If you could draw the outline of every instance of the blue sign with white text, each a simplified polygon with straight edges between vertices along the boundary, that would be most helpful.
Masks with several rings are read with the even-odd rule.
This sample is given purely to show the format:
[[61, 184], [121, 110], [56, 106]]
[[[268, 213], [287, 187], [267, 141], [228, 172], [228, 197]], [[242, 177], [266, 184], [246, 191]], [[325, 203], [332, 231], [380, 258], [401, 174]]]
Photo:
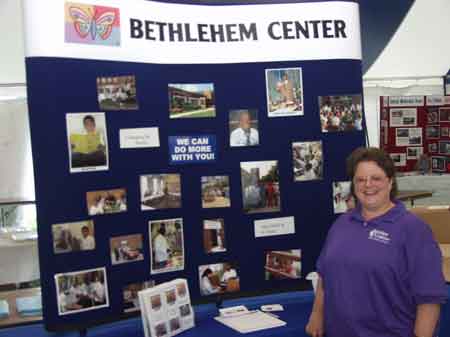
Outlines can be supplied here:
[[189, 136], [169, 136], [169, 164], [202, 163], [215, 162], [216, 158], [216, 135], [191, 135]]

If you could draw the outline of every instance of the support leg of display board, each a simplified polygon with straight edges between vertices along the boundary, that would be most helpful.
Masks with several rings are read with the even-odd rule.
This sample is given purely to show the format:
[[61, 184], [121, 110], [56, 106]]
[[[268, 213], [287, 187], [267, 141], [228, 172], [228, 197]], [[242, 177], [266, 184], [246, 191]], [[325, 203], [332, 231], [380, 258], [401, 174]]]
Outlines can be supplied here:
[[216, 307], [218, 310], [222, 308], [223, 306], [223, 297], [220, 295], [219, 294], [216, 298]]

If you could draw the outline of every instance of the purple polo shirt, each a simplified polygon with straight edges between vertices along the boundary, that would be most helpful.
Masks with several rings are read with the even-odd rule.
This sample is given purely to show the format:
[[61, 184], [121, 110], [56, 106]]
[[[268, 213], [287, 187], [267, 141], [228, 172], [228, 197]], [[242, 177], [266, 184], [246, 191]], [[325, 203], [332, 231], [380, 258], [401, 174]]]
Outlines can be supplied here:
[[331, 228], [317, 263], [317, 269], [323, 280], [324, 293], [325, 329], [326, 337], [412, 337], [413, 333], [416, 313], [416, 305], [424, 303], [442, 303], [446, 301], [448, 293], [442, 271], [442, 255], [428, 225], [407, 210], [401, 202], [396, 201], [395, 206], [385, 214], [366, 222], [362, 217], [360, 208], [347, 212], [338, 218]]

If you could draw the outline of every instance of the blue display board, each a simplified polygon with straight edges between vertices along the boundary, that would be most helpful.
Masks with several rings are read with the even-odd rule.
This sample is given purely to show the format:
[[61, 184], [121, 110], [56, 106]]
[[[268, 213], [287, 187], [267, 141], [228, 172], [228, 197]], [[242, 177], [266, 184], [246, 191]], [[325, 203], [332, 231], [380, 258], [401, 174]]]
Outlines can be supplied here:
[[[132, 283], [152, 280], [158, 283], [181, 277], [188, 278], [192, 300], [215, 299], [201, 291], [203, 266], [230, 262], [239, 275], [239, 294], [257, 290], [277, 291], [298, 284], [312, 271], [329, 227], [335, 218], [333, 184], [346, 180], [345, 159], [357, 147], [366, 144], [362, 110], [362, 81], [358, 9], [356, 2], [329, 2], [307, 1], [290, 4], [216, 7], [157, 3], [144, 1], [125, 4], [110, 0], [91, 1], [91, 5], [30, 0], [25, 2], [26, 26], [28, 38], [26, 63], [31, 132], [35, 174], [41, 273], [45, 325], [49, 329], [81, 328], [123, 316], [124, 309], [123, 288]], [[280, 279], [281, 273], [270, 274], [268, 252], [288, 251], [301, 249], [301, 279]], [[150, 249], [163, 223], [183, 252], [182, 257], [165, 264]], [[209, 251], [205, 231], [215, 226], [203, 222], [222, 218], [226, 229], [215, 240], [226, 240], [226, 251]], [[311, 162], [315, 176], [308, 177], [309, 166], [303, 162], [304, 142], [315, 142], [322, 165]], [[294, 225], [270, 234], [271, 218], [293, 218]], [[132, 263], [119, 263], [125, 245], [132, 245]], [[157, 135], [132, 131], [125, 137], [124, 129], [158, 128]], [[47, 13], [48, 20], [43, 24], [34, 21], [39, 13]], [[257, 133], [244, 132], [245, 119]], [[87, 242], [88, 235], [95, 238], [95, 246]], [[174, 156], [181, 153], [192, 154], [192, 158]], [[352, 112], [343, 113], [334, 111], [345, 108]], [[105, 290], [100, 298], [92, 294]], [[219, 289], [226, 292], [222, 279]], [[179, 254], [171, 247], [172, 256]]]

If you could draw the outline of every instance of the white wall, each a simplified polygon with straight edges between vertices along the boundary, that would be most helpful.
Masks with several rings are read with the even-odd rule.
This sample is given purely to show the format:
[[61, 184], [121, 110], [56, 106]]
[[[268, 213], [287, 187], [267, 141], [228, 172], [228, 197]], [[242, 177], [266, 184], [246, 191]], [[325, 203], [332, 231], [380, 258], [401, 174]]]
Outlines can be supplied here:
[[0, 22], [1, 42], [0, 65], [0, 84], [17, 83], [25, 83], [24, 45], [23, 40], [23, 26], [21, 0], [0, 0]]
[[31, 150], [29, 124], [27, 106], [25, 96], [25, 87], [5, 88], [0, 88], [0, 192], [0, 199], [34, 200], [34, 181]]

